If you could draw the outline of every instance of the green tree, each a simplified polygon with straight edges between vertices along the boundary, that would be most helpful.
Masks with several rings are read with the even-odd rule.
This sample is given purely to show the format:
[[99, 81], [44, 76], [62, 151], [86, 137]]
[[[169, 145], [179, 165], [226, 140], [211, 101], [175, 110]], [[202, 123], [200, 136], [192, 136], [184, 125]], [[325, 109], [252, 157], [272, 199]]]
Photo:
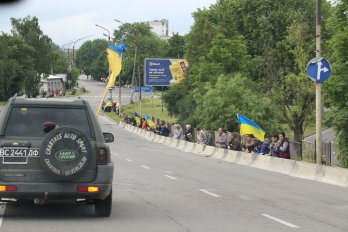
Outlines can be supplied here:
[[12, 30], [12, 34], [15, 35], [21, 36], [26, 44], [34, 49], [34, 61], [36, 73], [33, 77], [28, 77], [29, 80], [25, 82], [25, 89], [29, 95], [34, 96], [38, 93], [38, 89], [40, 81], [40, 74], [48, 74], [52, 71], [54, 64], [54, 55], [52, 47], [52, 42], [50, 38], [46, 34], [45, 36], [39, 26], [38, 17], [32, 17], [28, 16], [24, 18], [15, 19], [17, 18], [11, 18]]
[[333, 73], [328, 82], [329, 83], [324, 84], [324, 90], [330, 109], [331, 109], [328, 122], [330, 126], [334, 127], [336, 132], [340, 150], [340, 159], [343, 167], [348, 167], [348, 137], [347, 133], [348, 127], [348, 109], [347, 105], [348, 99], [348, 81], [347, 77], [348, 69], [348, 56], [347, 52], [348, 48], [348, 0], [341, 0], [333, 7], [328, 24], [328, 28], [333, 35], [329, 42], [329, 46], [331, 53], [330, 62], [331, 60]]
[[280, 110], [274, 107], [269, 99], [261, 96], [258, 92], [255, 92], [249, 87], [253, 85], [252, 81], [244, 77], [240, 74], [236, 73], [231, 75], [220, 75], [215, 85], [211, 85], [210, 83], [206, 83], [202, 91], [196, 89], [194, 94], [197, 103], [197, 107], [194, 113], [194, 117], [199, 118], [198, 127], [210, 129], [215, 129], [222, 127], [231, 131], [238, 131], [238, 121], [236, 117], [238, 113], [248, 117], [259, 123], [259, 124], [265, 131], [272, 132], [278, 130], [279, 126], [276, 122], [277, 118], [280, 114]]
[[60, 73], [64, 74], [68, 72], [68, 58], [65, 52], [64, 52], [56, 45], [52, 45], [54, 56], [53, 73], [56, 74]]
[[184, 58], [185, 40], [184, 36], [182, 36], [177, 33], [176, 33], [172, 35], [172, 37], [168, 39], [168, 40], [167, 55], [166, 53], [167, 58]]
[[76, 66], [82, 70], [83, 70], [86, 75], [92, 75], [93, 79], [98, 79], [102, 77], [106, 78], [108, 75], [107, 54], [106, 51], [108, 45], [108, 41], [101, 39], [97, 39], [92, 41], [87, 41], [81, 45], [77, 52], [76, 57]]
[[[181, 113], [180, 109], [181, 105], [190, 102], [189, 115], [194, 115], [197, 122], [205, 121], [197, 112], [200, 103], [194, 94], [201, 92], [201, 98], [206, 98], [200, 89], [204, 89], [205, 82], [209, 82], [212, 87], [216, 84], [220, 75], [229, 76], [239, 73], [248, 80], [250, 84], [249, 89], [259, 94], [260, 98], [266, 97], [284, 113], [282, 117], [269, 115], [261, 120], [268, 121], [273, 121], [279, 124], [288, 122], [289, 126], [294, 132], [295, 141], [301, 141], [303, 137], [303, 132], [307, 122], [312, 118], [314, 101], [313, 94], [313, 85], [304, 73], [305, 66], [313, 54], [315, 25], [315, 0], [306, 1], [298, 0], [281, 1], [263, 0], [221, 0], [207, 9], [199, 10], [193, 14], [195, 22], [190, 32], [186, 37], [186, 55], [190, 64], [190, 72], [187, 78], [191, 78], [186, 88], [191, 90], [184, 95], [173, 95], [175, 91], [169, 90], [165, 100], [169, 103], [175, 101], [171, 97], [176, 98], [176, 103], [171, 107], [178, 107], [170, 112]], [[328, 16], [330, 6], [327, 1], [322, 1], [323, 32], [325, 32], [325, 20]], [[323, 41], [330, 37], [328, 33], [323, 33]], [[250, 118], [260, 118], [256, 115], [249, 115]], [[245, 104], [243, 97], [240, 104]], [[230, 89], [232, 95], [234, 90]]]
[[0, 35], [0, 51], [1, 49], [0, 58], [0, 100], [4, 101], [15, 94], [20, 92], [22, 90], [26, 90], [29, 94], [31, 90], [27, 88], [32, 80], [36, 75], [34, 55], [35, 52], [33, 48], [25, 43], [21, 37], [17, 35], [13, 36], [5, 34]]

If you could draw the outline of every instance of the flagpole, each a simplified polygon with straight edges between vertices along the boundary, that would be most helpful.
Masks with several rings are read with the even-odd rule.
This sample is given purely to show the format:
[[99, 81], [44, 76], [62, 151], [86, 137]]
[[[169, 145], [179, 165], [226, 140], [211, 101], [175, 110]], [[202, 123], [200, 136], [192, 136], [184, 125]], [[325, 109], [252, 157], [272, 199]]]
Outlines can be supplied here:
[[108, 90], [108, 86], [107, 84], [102, 98], [97, 111], [96, 116], [97, 118], [99, 116], [102, 106], [103, 103]]

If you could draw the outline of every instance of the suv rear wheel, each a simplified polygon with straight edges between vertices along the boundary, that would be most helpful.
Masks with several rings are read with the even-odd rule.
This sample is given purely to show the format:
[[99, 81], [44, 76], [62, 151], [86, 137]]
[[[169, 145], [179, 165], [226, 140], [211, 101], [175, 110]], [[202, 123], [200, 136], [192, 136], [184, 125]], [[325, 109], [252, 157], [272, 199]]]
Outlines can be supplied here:
[[95, 202], [95, 215], [99, 217], [109, 217], [111, 213], [112, 205], [112, 189], [109, 194], [106, 198], [102, 200], [98, 199]]

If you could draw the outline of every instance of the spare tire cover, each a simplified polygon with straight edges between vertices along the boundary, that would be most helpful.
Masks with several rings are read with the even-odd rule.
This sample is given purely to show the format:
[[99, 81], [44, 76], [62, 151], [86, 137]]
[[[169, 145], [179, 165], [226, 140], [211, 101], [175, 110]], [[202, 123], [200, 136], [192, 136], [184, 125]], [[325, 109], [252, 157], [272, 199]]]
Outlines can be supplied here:
[[88, 162], [92, 155], [92, 148], [91, 144], [84, 134], [78, 130], [70, 127], [61, 127], [56, 129], [55, 129], [47, 134], [42, 144], [40, 151], [40, 157], [42, 165], [51, 174], [58, 179], [69, 179], [77, 177], [87, 166]]

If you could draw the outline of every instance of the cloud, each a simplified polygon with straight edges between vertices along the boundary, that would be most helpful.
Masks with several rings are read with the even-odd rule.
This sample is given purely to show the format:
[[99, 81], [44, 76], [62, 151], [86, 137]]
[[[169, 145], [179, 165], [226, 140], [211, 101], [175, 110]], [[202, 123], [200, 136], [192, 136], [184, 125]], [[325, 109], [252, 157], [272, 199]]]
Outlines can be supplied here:
[[87, 12], [89, 13], [78, 14], [80, 15], [67, 16], [56, 19], [57, 20], [44, 21], [40, 23], [41, 28], [50, 38], [54, 38], [54, 42], [61, 46], [64, 43], [84, 37], [90, 35], [94, 35], [88, 38], [89, 39], [94, 37], [100, 37], [101, 33], [99, 33], [99, 36], [96, 36], [97, 32], [95, 24], [93, 20], [97, 14], [97, 12]]

